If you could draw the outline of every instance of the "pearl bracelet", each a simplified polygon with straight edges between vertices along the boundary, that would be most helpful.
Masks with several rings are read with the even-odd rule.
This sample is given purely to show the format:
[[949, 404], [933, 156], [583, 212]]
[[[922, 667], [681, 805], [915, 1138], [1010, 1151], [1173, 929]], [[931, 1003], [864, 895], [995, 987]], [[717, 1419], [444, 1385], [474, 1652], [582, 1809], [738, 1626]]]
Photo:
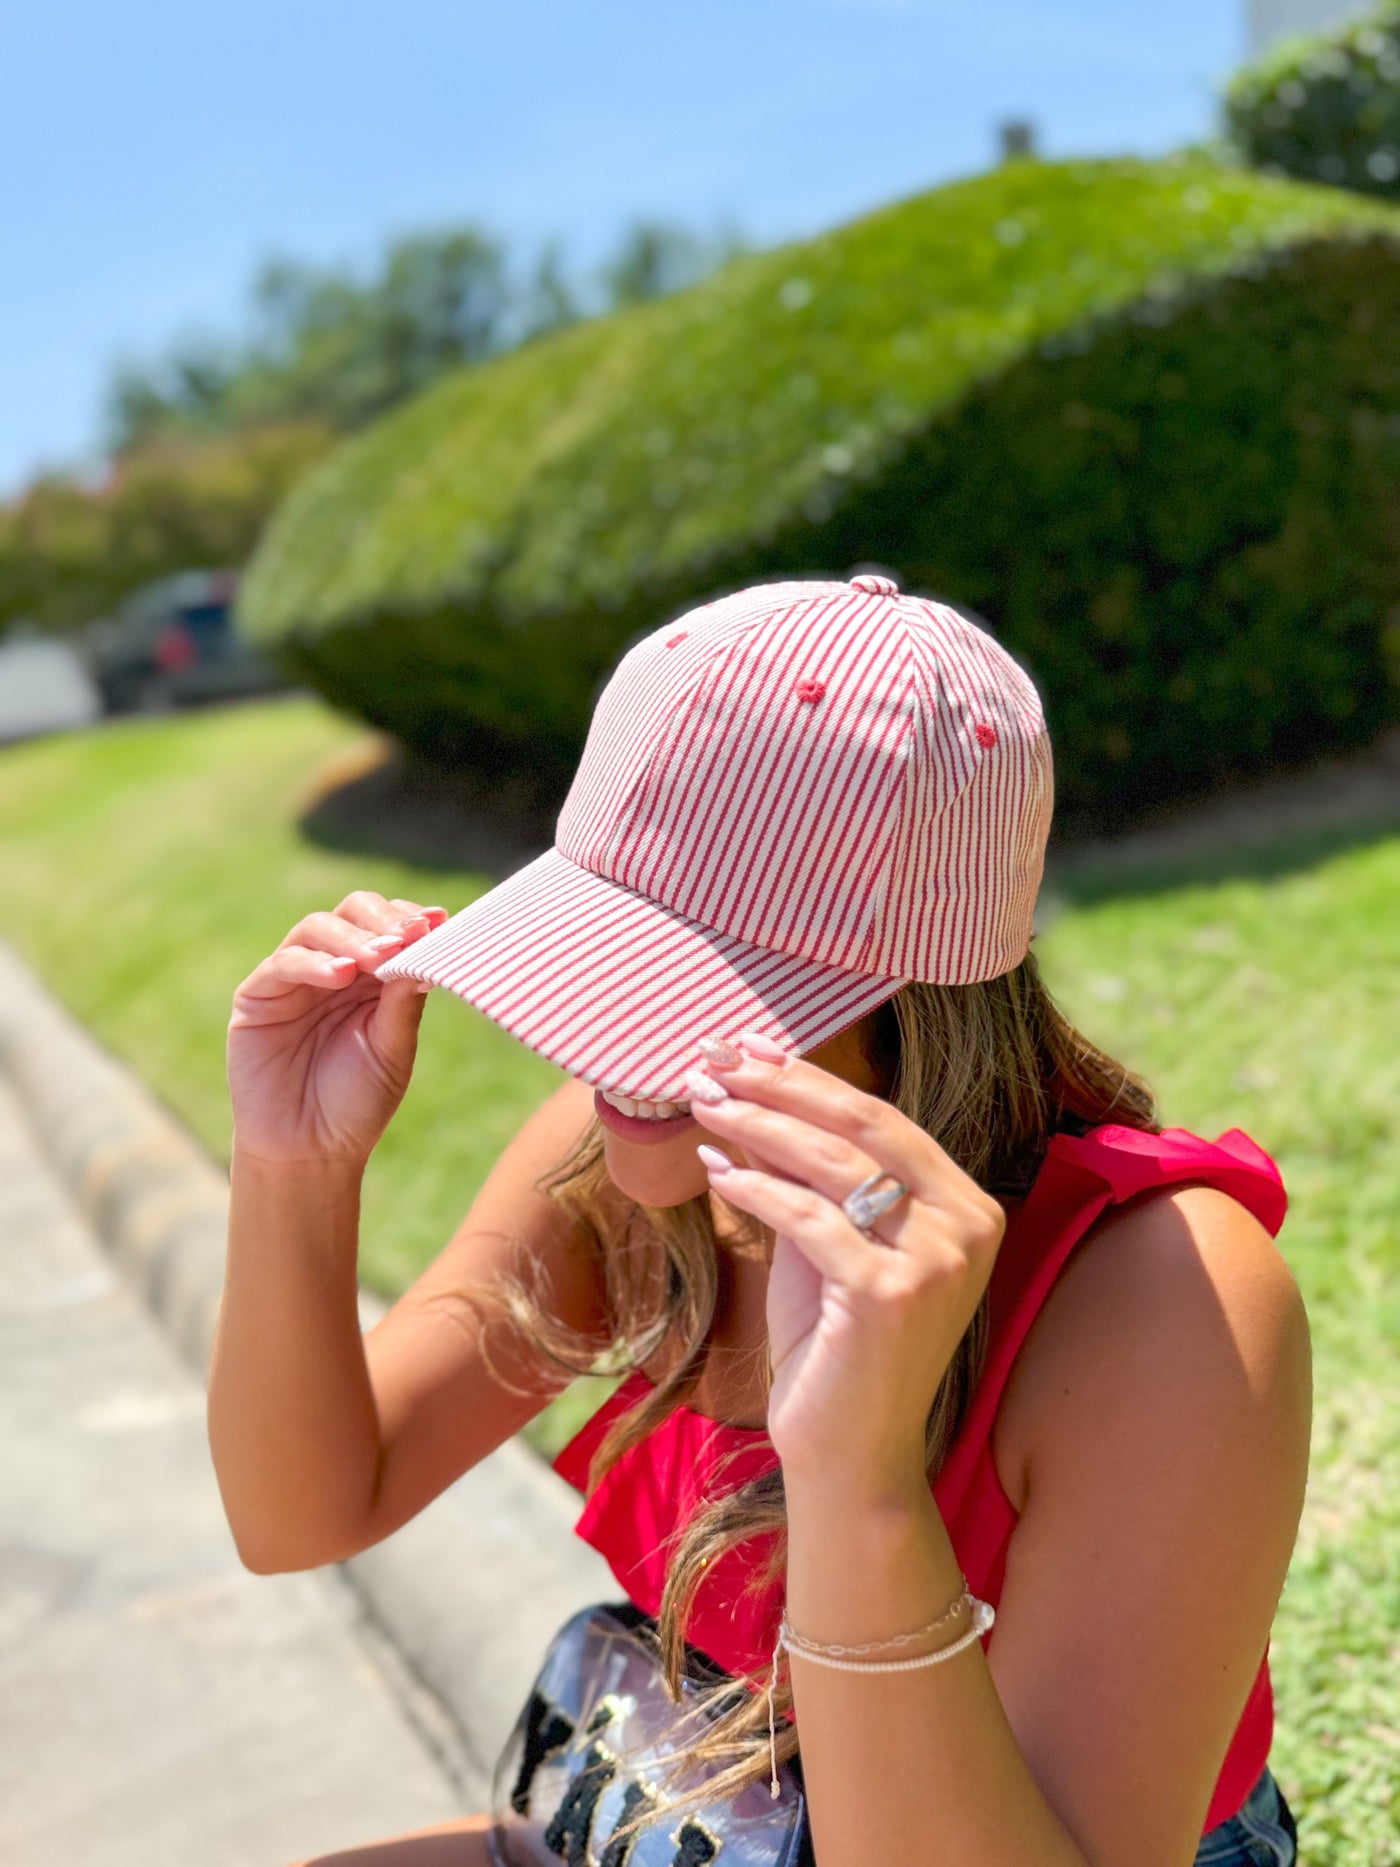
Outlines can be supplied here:
[[[970, 1646], [993, 1626], [997, 1613], [991, 1604], [972, 1596], [965, 1583], [963, 1593], [938, 1619], [916, 1633], [856, 1646], [822, 1645], [796, 1634], [784, 1618], [780, 1624], [774, 1648], [768, 1693], [770, 1756], [770, 1796], [776, 1800], [781, 1794], [777, 1776], [775, 1712], [775, 1693], [780, 1651], [785, 1648], [832, 1670], [866, 1674], [903, 1672], [926, 1668], [944, 1662]], [[965, 1603], [972, 1609], [973, 1627], [955, 1640], [926, 1654], [909, 1659], [851, 1660], [844, 1655], [908, 1644], [940, 1624]]]

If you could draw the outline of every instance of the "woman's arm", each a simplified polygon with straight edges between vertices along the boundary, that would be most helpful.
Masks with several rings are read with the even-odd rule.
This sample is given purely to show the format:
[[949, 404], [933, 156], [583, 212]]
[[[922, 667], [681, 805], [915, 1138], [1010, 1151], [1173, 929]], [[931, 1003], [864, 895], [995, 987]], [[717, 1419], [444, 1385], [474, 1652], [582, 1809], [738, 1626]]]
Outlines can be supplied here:
[[372, 1489], [380, 1442], [357, 1310], [357, 1266], [362, 1165], [345, 1162], [266, 1163], [243, 1154], [235, 1142], [231, 1163], [227, 1254], [208, 1373], [207, 1426], [211, 1457], [230, 1529], [244, 1565], [258, 1573], [312, 1564], [345, 1522], [359, 1519]]
[[[356, 1306], [360, 1165], [264, 1162], [233, 1152], [228, 1257], [209, 1375], [208, 1436], [226, 1513], [245, 1565], [261, 1573], [309, 1568], [344, 1559], [384, 1539], [541, 1410], [560, 1379], [541, 1370], [536, 1383], [502, 1331], [490, 1363], [481, 1351], [482, 1291], [498, 1271], [543, 1266], [556, 1312], [584, 1331], [598, 1326], [598, 1294], [592, 1261], [572, 1220], [532, 1182], [561, 1159], [591, 1116], [591, 1092], [570, 1078], [530, 1115], [491, 1169], [452, 1239], [374, 1328], [362, 1335]], [[492, 1365], [501, 1367], [518, 1393], [496, 1381]]]
[[[936, 1668], [887, 1676], [849, 1675], [790, 1661], [818, 1867], [852, 1867], [874, 1860], [943, 1867], [1190, 1867], [1225, 1750], [1263, 1655], [1301, 1514], [1308, 1453], [1311, 1387], [1307, 1323], [1296, 1285], [1266, 1230], [1231, 1197], [1200, 1187], [1155, 1195], [1107, 1216], [1070, 1264], [1037, 1321], [1035, 1433], [1026, 1504], [1011, 1543], [1003, 1592], [988, 1653], [976, 1644]], [[857, 1472], [789, 1486], [788, 1616], [796, 1630], [828, 1643], [878, 1639], [919, 1626], [960, 1591], [959, 1567], [921, 1471], [909, 1471], [907, 1485], [866, 1495]]]

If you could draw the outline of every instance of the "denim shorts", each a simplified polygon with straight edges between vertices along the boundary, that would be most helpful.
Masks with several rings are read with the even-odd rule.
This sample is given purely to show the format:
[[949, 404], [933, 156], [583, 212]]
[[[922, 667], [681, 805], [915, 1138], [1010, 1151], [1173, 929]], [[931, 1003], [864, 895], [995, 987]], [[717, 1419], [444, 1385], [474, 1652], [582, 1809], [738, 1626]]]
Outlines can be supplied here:
[[1237, 1814], [1210, 1829], [1202, 1837], [1194, 1861], [1194, 1867], [1295, 1867], [1297, 1856], [1297, 1829], [1294, 1815], [1267, 1766]]

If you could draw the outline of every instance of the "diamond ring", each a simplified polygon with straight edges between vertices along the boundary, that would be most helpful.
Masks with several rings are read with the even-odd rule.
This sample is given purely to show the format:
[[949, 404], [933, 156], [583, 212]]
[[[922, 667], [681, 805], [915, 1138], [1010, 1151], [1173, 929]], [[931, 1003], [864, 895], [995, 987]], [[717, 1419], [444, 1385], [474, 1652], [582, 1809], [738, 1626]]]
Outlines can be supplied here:
[[[868, 1237], [875, 1238], [871, 1228], [875, 1219], [909, 1195], [909, 1188], [882, 1169], [859, 1183], [841, 1203], [841, 1209], [855, 1227]], [[873, 1191], [882, 1180], [891, 1183], [879, 1191]]]

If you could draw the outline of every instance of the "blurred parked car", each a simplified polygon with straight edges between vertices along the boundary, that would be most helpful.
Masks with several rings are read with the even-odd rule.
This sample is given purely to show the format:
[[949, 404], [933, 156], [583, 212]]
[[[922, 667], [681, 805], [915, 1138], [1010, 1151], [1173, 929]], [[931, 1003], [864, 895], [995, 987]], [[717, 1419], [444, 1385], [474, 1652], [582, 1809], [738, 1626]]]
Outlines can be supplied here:
[[20, 625], [11, 628], [0, 642], [0, 743], [92, 724], [103, 712], [103, 696], [81, 657], [69, 643]]
[[190, 570], [159, 579], [132, 593], [111, 616], [94, 622], [81, 634], [85, 655], [109, 712], [154, 711], [280, 690], [290, 685], [285, 674], [269, 660], [249, 647], [232, 629], [232, 611], [238, 577], [231, 571]]

